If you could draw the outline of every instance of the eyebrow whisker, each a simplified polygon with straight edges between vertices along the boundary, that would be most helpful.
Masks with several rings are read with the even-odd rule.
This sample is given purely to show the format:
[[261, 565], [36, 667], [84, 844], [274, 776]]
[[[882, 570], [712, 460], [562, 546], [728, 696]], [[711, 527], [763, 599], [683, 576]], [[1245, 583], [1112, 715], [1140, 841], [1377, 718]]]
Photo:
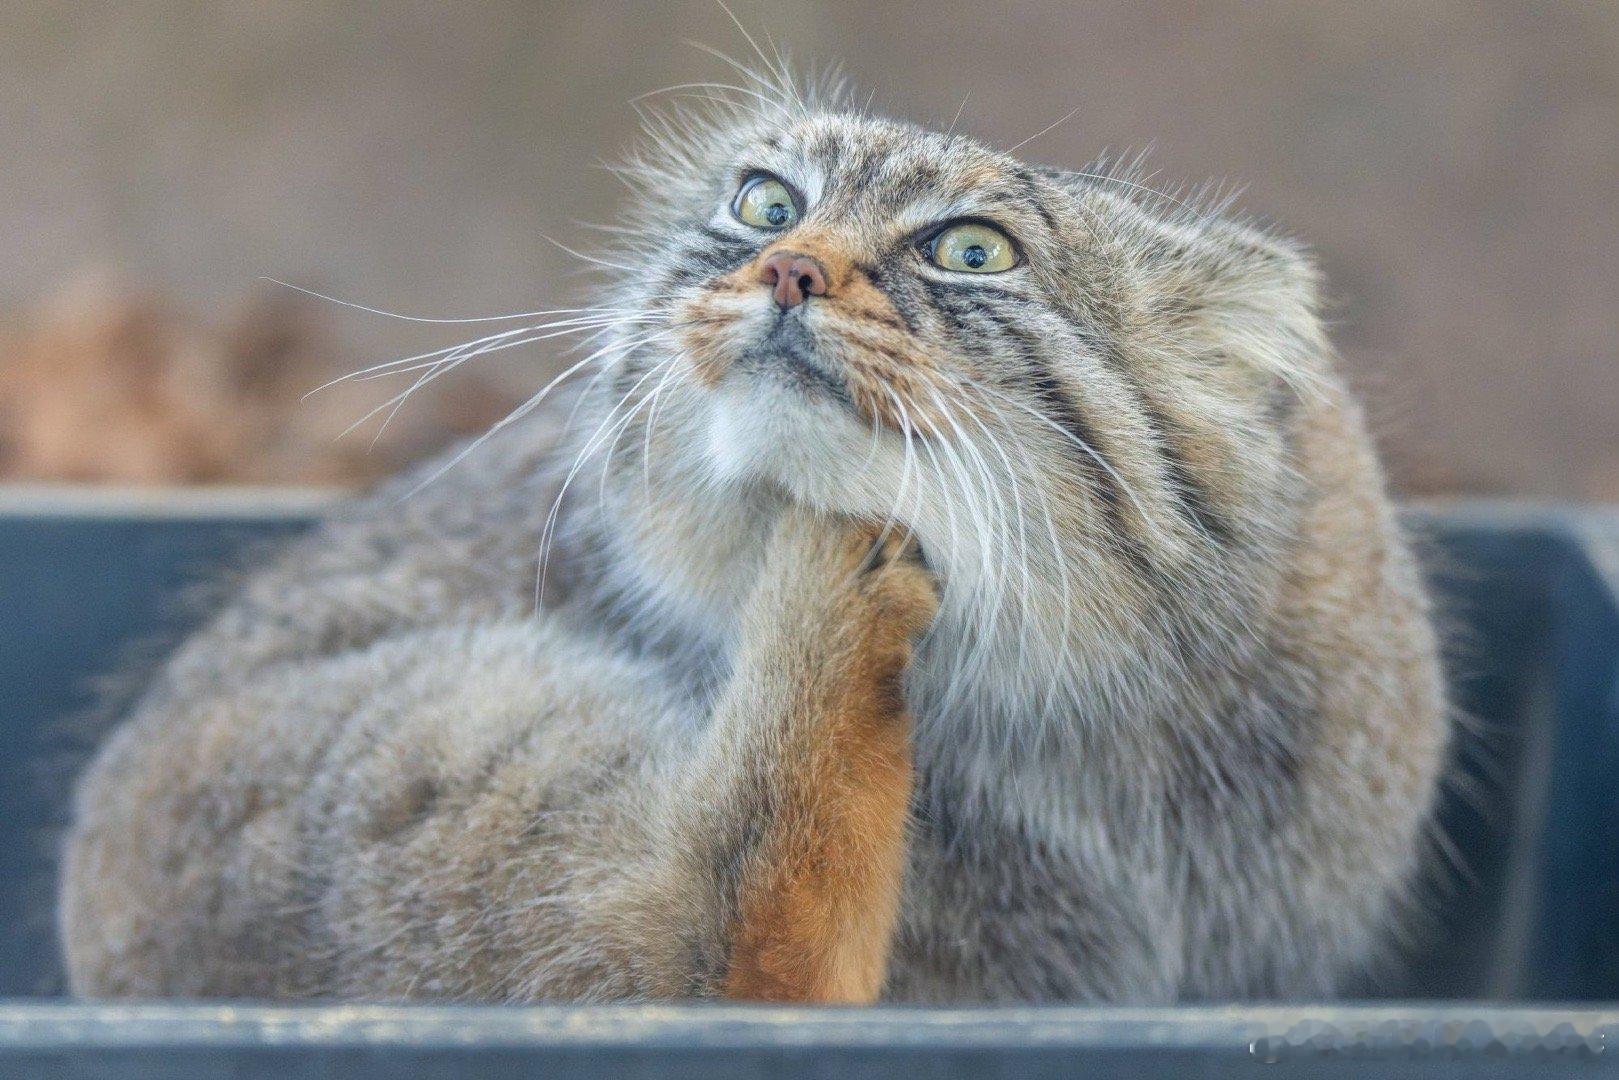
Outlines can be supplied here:
[[1010, 147], [1006, 148], [1003, 152], [1008, 155], [1014, 154], [1017, 150], [1041, 137], [1070, 120], [1081, 110], [1082, 106], [1076, 106], [1060, 118], [1034, 134]]

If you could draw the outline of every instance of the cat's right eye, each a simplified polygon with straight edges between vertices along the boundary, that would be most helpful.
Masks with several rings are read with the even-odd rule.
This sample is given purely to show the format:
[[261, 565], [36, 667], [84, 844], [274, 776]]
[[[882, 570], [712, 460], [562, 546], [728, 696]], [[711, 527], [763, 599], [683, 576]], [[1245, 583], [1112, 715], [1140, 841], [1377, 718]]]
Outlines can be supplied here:
[[1018, 263], [1017, 250], [1012, 240], [1000, 230], [983, 222], [965, 221], [945, 227], [924, 245], [923, 250], [931, 262], [944, 269], [963, 273], [982, 274], [997, 273], [1010, 269]]
[[757, 174], [744, 183], [733, 202], [733, 214], [743, 223], [760, 229], [779, 230], [788, 228], [798, 221], [799, 211], [792, 193], [782, 181], [767, 175]]

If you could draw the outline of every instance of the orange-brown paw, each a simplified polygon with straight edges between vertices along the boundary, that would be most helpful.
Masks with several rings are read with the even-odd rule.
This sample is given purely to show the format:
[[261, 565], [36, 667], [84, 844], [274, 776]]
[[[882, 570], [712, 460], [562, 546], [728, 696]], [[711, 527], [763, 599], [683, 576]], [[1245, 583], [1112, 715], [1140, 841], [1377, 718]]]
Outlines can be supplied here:
[[875, 609], [882, 624], [894, 633], [911, 640], [924, 632], [936, 616], [939, 603], [939, 583], [927, 565], [920, 546], [913, 535], [898, 525], [882, 526], [862, 522], [852, 524], [852, 531], [864, 550], [860, 566], [858, 588]]
[[904, 647], [930, 624], [938, 607], [938, 586], [913, 538], [900, 526], [885, 527], [848, 517], [794, 507], [784, 512], [777, 523], [765, 561], [760, 594], [779, 618], [787, 608], [808, 616], [829, 633], [843, 627], [870, 641], [888, 641]]

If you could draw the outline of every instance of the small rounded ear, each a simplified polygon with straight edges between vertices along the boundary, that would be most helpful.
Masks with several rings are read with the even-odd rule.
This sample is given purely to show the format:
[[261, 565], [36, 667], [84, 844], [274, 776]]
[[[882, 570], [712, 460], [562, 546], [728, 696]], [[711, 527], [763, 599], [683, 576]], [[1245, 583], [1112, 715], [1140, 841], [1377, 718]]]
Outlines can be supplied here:
[[1281, 379], [1298, 390], [1324, 375], [1329, 351], [1319, 315], [1318, 272], [1300, 246], [1243, 224], [1216, 217], [1151, 222], [1139, 250], [1140, 300], [1151, 320], [1173, 344], [1195, 356], [1223, 359]]
[[1331, 356], [1319, 315], [1318, 272], [1302, 245], [1222, 214], [1222, 208], [1151, 191], [1132, 178], [1100, 171], [1068, 172], [1041, 169], [1041, 175], [1074, 196], [1082, 211], [1094, 215], [1096, 236], [1116, 265], [1126, 268], [1121, 275], [1138, 330], [1153, 343], [1201, 365], [1243, 368], [1267, 382], [1279, 379], [1296, 391], [1306, 391], [1326, 376]]

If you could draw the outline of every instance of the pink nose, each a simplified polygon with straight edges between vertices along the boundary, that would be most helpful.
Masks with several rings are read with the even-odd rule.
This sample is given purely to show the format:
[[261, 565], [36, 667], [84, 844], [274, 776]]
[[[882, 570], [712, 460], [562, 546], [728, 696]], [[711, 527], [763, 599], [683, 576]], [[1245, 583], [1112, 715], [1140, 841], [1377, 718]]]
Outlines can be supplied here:
[[782, 309], [791, 308], [803, 303], [807, 296], [824, 296], [828, 290], [824, 267], [814, 257], [801, 253], [782, 251], [768, 256], [760, 266], [760, 281], [771, 287], [775, 301]]

